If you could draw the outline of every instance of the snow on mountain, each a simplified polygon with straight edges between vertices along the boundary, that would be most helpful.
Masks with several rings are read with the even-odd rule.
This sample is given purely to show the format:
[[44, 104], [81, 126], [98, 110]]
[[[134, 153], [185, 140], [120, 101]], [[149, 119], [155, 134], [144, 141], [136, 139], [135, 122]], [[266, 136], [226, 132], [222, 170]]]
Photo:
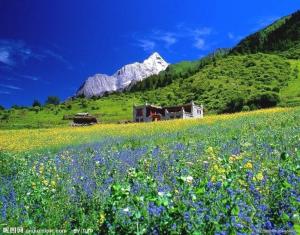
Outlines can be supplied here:
[[98, 96], [102, 96], [104, 93], [108, 93], [116, 91], [121, 91], [138, 81], [140, 81], [152, 75], [158, 74], [159, 72], [163, 71], [168, 67], [168, 63], [156, 52], [147, 59], [142, 63], [138, 63], [138, 62], [124, 66], [111, 76], [103, 74], [97, 74], [88, 78], [78, 90], [76, 93], [76, 96], [84, 95], [86, 97]]

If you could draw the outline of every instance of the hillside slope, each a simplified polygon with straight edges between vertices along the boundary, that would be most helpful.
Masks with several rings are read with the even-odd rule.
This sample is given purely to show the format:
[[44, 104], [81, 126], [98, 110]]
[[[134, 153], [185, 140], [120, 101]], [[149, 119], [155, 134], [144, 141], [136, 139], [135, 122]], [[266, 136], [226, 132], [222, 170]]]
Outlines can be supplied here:
[[247, 37], [243, 40], [235, 47], [231, 51], [232, 54], [245, 54], [261, 52], [268, 53], [273, 53], [280, 54], [292, 59], [300, 59], [299, 54], [300, 56], [300, 10], [291, 15], [282, 18], [264, 29], [253, 34]]
[[[172, 104], [185, 103], [193, 100], [198, 103], [203, 103], [207, 111], [214, 112], [228, 112], [239, 111], [243, 108], [248, 109], [252, 109], [272, 106], [278, 104], [280, 100], [279, 91], [288, 85], [295, 75], [292, 68], [291, 63], [280, 56], [264, 54], [260, 54], [233, 56], [227, 56], [217, 60], [206, 66], [200, 71], [189, 78], [177, 80], [168, 86], [143, 93], [143, 99], [151, 103], [168, 104]], [[265, 102], [262, 100], [266, 94], [271, 100]], [[272, 100], [276, 103], [267, 103]]]
[[166, 86], [177, 80], [184, 79], [190, 77], [198, 72], [207, 65], [211, 63], [217, 59], [225, 56], [229, 53], [229, 49], [219, 49], [200, 60], [192, 61], [185, 61], [175, 64], [170, 64], [166, 70], [156, 75], [151, 76], [143, 80], [138, 82], [131, 87], [128, 91], [143, 91], [152, 90]]
[[293, 78], [288, 84], [288, 86], [286, 86], [280, 91], [280, 95], [282, 100], [282, 103], [286, 106], [300, 106], [300, 60], [290, 60], [289, 62], [290, 62], [292, 67], [293, 73]]

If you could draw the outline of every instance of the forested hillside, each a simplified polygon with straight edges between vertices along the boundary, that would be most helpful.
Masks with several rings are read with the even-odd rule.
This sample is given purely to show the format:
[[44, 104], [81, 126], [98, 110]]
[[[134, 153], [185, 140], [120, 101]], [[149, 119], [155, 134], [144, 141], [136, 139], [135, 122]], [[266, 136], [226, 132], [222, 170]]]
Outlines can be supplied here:
[[289, 62], [280, 56], [264, 54], [260, 54], [233, 56], [228, 56], [215, 60], [210, 64], [206, 65], [203, 69], [194, 75], [188, 78], [182, 78], [178, 79], [168, 86], [154, 90], [149, 91], [142, 94], [143, 99], [151, 103], [156, 103], [164, 105], [183, 103], [189, 102], [191, 100], [204, 104], [207, 111], [214, 112], [230, 112], [275, 106], [280, 103], [280, 98], [279, 91], [288, 85], [289, 81], [297, 78], [298, 74], [298, 68], [292, 68]]
[[282, 18], [266, 28], [247, 37], [243, 40], [232, 50], [231, 54], [245, 54], [261, 52], [270, 53], [274, 53], [279, 54], [291, 59], [299, 59], [300, 51], [300, 11], [298, 11], [293, 14], [289, 16]]

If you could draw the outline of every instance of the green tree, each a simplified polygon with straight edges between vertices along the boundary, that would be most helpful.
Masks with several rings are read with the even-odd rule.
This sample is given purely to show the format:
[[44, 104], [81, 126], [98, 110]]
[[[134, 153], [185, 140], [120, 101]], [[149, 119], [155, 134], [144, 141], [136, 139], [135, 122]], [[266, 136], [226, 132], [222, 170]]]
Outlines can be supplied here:
[[45, 103], [46, 103], [46, 105], [52, 104], [55, 105], [59, 105], [60, 101], [60, 98], [56, 96], [48, 96], [48, 97]]
[[32, 107], [41, 107], [42, 106], [40, 102], [36, 99], [33, 101]]
[[4, 113], [2, 117], [1, 118], [2, 121], [8, 121], [9, 119], [9, 114], [8, 113]]
[[280, 98], [278, 94], [274, 92], [264, 92], [266, 93], [259, 94], [255, 96], [251, 97], [247, 103], [249, 105], [254, 105], [259, 108], [267, 108], [275, 106], [280, 102]]

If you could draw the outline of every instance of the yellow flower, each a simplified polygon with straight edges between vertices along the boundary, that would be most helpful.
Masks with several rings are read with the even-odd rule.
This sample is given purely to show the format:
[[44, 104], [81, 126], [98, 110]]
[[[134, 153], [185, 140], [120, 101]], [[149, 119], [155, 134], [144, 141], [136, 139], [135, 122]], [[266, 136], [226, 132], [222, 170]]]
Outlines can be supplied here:
[[216, 176], [214, 174], [211, 178], [212, 183], [213, 182], [216, 182]]
[[211, 147], [208, 147], [207, 152], [209, 153], [213, 153], [214, 151], [213, 147], [209, 146]]
[[252, 169], [253, 167], [253, 166], [251, 162], [247, 162], [244, 166], [244, 168], [248, 169]]
[[[61, 147], [62, 145], [66, 145], [78, 143], [88, 143], [96, 137], [98, 138], [107, 136], [111, 137], [116, 136], [146, 136], [163, 132], [172, 132], [188, 128], [197, 125], [207, 125], [222, 121], [234, 119], [241, 117], [247, 116], [251, 117], [268, 113], [268, 115], [278, 113], [282, 113], [286, 114], [288, 110], [294, 110], [287, 108], [273, 108], [275, 109], [260, 110], [247, 113], [240, 113], [221, 115], [209, 115], [200, 120], [189, 119], [150, 123], [116, 124], [103, 124], [82, 128], [77, 128], [64, 126], [45, 129], [32, 129], [10, 130], [0, 131], [0, 150], [16, 152], [21, 152], [33, 150], [39, 150], [45, 148], [45, 146], [49, 147]], [[210, 158], [215, 159], [218, 152], [215, 148], [209, 147], [206, 152]], [[66, 152], [62, 157], [66, 159], [70, 159], [70, 153]], [[43, 174], [45, 169], [41, 167], [41, 171]], [[245, 147], [248, 143], [244, 143]]]
[[42, 174], [43, 174], [44, 170], [44, 165], [42, 163], [39, 168], [39, 173]]
[[31, 184], [33, 189], [37, 188], [36, 187], [36, 183], [32, 182], [32, 184]]
[[256, 180], [261, 180], [259, 181], [263, 180], [264, 177], [262, 173], [260, 171], [255, 177]]
[[99, 216], [99, 225], [102, 225], [104, 223], [105, 219], [105, 213], [103, 212], [101, 212]]
[[243, 180], [239, 179], [238, 182], [241, 184], [239, 185], [246, 186], [247, 186], [247, 183]]
[[51, 182], [51, 185], [53, 188], [56, 187], [56, 183], [53, 179]]
[[220, 165], [214, 164], [213, 167], [213, 169], [217, 172], [221, 174], [225, 173], [226, 171], [224, 168], [219, 166]]
[[46, 180], [44, 180], [42, 181], [45, 186], [48, 186], [49, 182]]
[[231, 161], [232, 162], [237, 160], [235, 155], [233, 155], [229, 157], [229, 161]]

